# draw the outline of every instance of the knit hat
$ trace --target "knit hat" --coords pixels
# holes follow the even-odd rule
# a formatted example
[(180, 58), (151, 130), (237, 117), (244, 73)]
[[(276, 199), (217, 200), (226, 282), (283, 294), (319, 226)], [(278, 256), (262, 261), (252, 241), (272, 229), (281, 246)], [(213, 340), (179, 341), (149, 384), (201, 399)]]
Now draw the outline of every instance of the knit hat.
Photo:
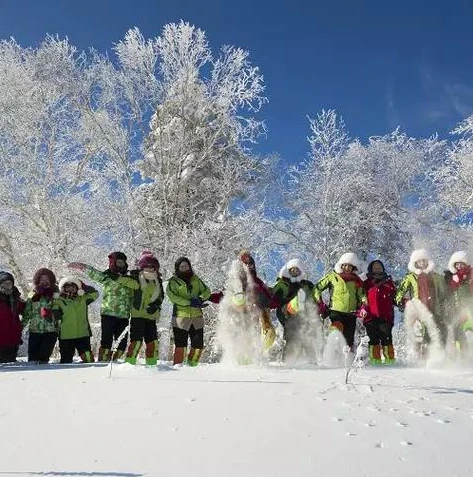
[(158, 259), (154, 256), (152, 252), (148, 251), (143, 251), (138, 263), (139, 269), (142, 270), (145, 268), (153, 268), (158, 271), (160, 266)]
[(349, 252), (342, 255), (339, 259), (334, 268), (335, 272), (340, 273), (342, 273), (342, 268), (341, 268), (343, 264), (349, 264), (353, 266), (355, 270), (355, 271), (359, 270), (360, 266), (358, 258), (356, 254), (354, 253)]
[(77, 295), (80, 296), (84, 295), (85, 292), (82, 288), (82, 282), (77, 277), (71, 276), (64, 276), (59, 282), (59, 289), (62, 293), (63, 292), (64, 286), (69, 283), (71, 284), (75, 284), (76, 285), (78, 290)]
[(14, 285), (14, 278), (12, 274), (8, 272), (4, 271), (1, 271), (0, 274), (0, 283), (2, 283), (5, 281), (10, 280)]
[(109, 267), (110, 271), (114, 272), (118, 272), (117, 261), (118, 260), (124, 260), (126, 264), (125, 268), (120, 270), (120, 271), (125, 273), (128, 268), (127, 260), (127, 256), (122, 252), (117, 251), (113, 252), (108, 255), (109, 263)]
[(42, 276), (47, 276), (50, 282), (51, 286), (52, 286), (57, 282), (56, 277), (54, 273), (50, 270), (46, 268), (39, 268), (34, 275), (33, 280), (33, 284), (37, 287)]
[(454, 274), (457, 273), (455, 266), (456, 263), (465, 263), (466, 265), (470, 265), (468, 254), (466, 251), (458, 251), (454, 253), (453, 253), (449, 261), (448, 268), (450, 272)]

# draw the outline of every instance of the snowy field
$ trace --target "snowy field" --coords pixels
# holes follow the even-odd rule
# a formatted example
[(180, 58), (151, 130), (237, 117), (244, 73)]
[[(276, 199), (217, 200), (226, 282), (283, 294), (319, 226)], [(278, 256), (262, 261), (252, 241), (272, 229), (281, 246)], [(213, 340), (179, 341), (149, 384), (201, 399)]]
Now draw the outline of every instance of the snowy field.
[(66, 365), (32, 366), (19, 364), (0, 366), (0, 475), (113, 477), (166, 476), (315, 476), (350, 477), (473, 476), (473, 460), (471, 456), (473, 421), (473, 369), (365, 368), (351, 375), (346, 386), (344, 369), (286, 369), (276, 366), (265, 368), (229, 368), (222, 365), (204, 365), (194, 368), (175, 369), (163, 365), (156, 368), (115, 364), (111, 378), (109, 365)]

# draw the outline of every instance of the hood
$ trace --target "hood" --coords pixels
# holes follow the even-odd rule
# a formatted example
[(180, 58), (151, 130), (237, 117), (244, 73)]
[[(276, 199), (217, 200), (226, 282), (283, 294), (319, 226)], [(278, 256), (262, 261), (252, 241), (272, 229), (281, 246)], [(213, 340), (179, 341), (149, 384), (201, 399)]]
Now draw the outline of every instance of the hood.
[[(434, 272), (435, 264), (431, 258), (429, 252), (425, 249), (417, 249), (412, 252), (410, 258), (408, 265), (408, 270), (419, 276), (422, 272), (427, 273)], [(428, 261), (428, 265), (426, 269), (422, 271), (416, 268), (415, 268), (414, 264), (418, 261), (424, 259)]]
[(343, 273), (341, 268), (342, 264), (350, 264), (355, 267), (355, 272), (359, 272), (360, 264), (357, 255), (354, 253), (348, 252), (350, 253), (344, 253), (339, 259), (334, 268), (335, 272), (339, 273)]
[(453, 274), (454, 274), (458, 273), (455, 267), (455, 263), (462, 262), (466, 264), (466, 265), (470, 265), (468, 254), (466, 251), (458, 251), (454, 253), (453, 253), (449, 260), (448, 267), (449, 271)]
[[(280, 270), (278, 276), (280, 278), (284, 278), (288, 279), (292, 282), (299, 282), (304, 279), (305, 273), (304, 267), (299, 259), (295, 258), (288, 261)], [(298, 268), (302, 272), (298, 277), (294, 277), (290, 275), (289, 270), (294, 267)]]

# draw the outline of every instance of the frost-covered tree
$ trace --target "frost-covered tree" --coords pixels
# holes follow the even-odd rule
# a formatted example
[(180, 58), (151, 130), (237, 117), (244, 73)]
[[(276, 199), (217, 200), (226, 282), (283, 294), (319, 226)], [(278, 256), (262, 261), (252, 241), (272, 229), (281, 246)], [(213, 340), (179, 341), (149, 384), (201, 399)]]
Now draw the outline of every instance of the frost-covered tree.
[(212, 54), (204, 32), (184, 22), (165, 26), (163, 33), (156, 41), (159, 58), (158, 68), (161, 80), (161, 97), (151, 121), (151, 132), (146, 142), (144, 158), (139, 165), (146, 182), (137, 191), (141, 213), (140, 228), (140, 239), (143, 244), (151, 244), (167, 261), (185, 253), (204, 267), (214, 266), (230, 259), (229, 252), (245, 242), (245, 236), (251, 231), (241, 228), (237, 210), (248, 199), (255, 184), (261, 165), (246, 147), (265, 129), (263, 123), (254, 117), (265, 100), (263, 79), (257, 67), (250, 64), (248, 51), (232, 47), (223, 47), (217, 57)]
[(74, 104), (78, 96), (77, 84), (81, 73), (81, 57), (68, 42), (49, 37), (36, 49), (23, 49), (13, 40), (0, 42), (0, 108), (2, 112), (0, 119), (0, 152), (2, 163), (0, 179), (2, 194), (0, 228), (0, 253), (3, 262), (15, 272), (21, 288), (25, 289), (27, 280), (33, 268), (40, 265), (61, 269), (65, 264), (72, 249), (85, 242), (92, 243), (95, 231), (96, 218), (83, 199), (82, 192), (76, 181), (76, 172), (82, 158), (82, 145), (77, 139), (76, 131), (81, 116)]
[(471, 226), (473, 218), (471, 214), (473, 207), (473, 116), (471, 116), (458, 125), (452, 133), (460, 136), (459, 140), (453, 143), (443, 164), (435, 173), (436, 184), (438, 189), (439, 196), (444, 206), (448, 208), (454, 220), (461, 220), (467, 225)]

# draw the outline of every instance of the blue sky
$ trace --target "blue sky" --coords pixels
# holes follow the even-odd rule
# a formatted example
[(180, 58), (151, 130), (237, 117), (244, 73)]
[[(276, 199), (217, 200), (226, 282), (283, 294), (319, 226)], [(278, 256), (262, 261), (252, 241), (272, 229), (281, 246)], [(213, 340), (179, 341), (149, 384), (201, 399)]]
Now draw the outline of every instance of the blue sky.
[(306, 138), (309, 133), (307, 115), (313, 116), (323, 108), (335, 108), (342, 114), (351, 134), (364, 140), (371, 135), (385, 134), (400, 124), (409, 135), (426, 136), (437, 131), (442, 138), (462, 119), (473, 113), (473, 59), (470, 54), (473, 43), (473, 2), (468, 0), (432, 1), (417, 0), (389, 2), (385, 0), (308, 0), (304, 1), (252, 0), (224, 1), (210, 0), (179, 0), (167, 1), (151, 0), (115, 1), (1, 0), (0, 5), (0, 38), (14, 37), (22, 46), (36, 45), (49, 33), (66, 36), (80, 49), (91, 47), (105, 51), (122, 38), (128, 29), (137, 25), (146, 37), (158, 36), (164, 24), (182, 19), (205, 30), (214, 49), (225, 43), (249, 49), (252, 62), (260, 67), (265, 77), (269, 102), (261, 113), (268, 125), (268, 135), (257, 147), (261, 153), (277, 152), (288, 162), (298, 162), (309, 151)]

